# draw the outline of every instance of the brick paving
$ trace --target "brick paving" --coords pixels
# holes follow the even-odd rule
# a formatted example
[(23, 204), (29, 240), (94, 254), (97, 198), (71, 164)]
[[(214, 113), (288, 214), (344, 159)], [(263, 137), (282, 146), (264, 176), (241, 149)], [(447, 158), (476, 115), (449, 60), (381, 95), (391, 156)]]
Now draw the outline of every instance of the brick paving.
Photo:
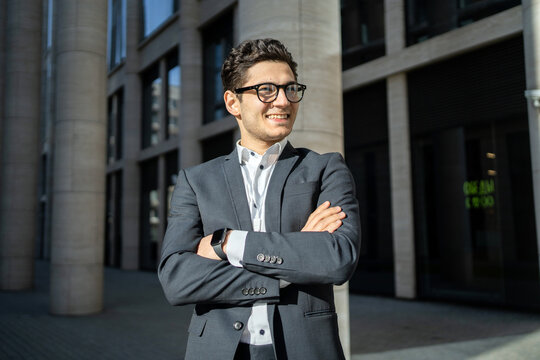
[[(98, 315), (71, 317), (65, 316), (53, 316), (48, 313), (48, 297), (49, 269), (48, 262), (36, 261), (36, 285), (34, 291), (14, 292), (0, 292), (0, 359), (182, 359), (192, 306), (172, 307), (165, 301), (155, 273), (126, 271), (106, 268), (105, 273), (105, 310)], [(350, 295), (352, 360), (433, 359), (441, 360), (464, 359), (540, 359), (540, 314), (481, 308), (449, 304), (399, 300), (388, 298)]]

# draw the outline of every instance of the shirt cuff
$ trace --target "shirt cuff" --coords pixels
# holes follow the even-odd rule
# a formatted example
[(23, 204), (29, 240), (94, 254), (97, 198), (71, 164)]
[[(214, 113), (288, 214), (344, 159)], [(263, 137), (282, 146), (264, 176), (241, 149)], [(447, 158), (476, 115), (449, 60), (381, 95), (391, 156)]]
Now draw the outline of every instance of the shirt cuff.
[(236, 267), (243, 267), (240, 262), (243, 258), (244, 251), (245, 247), (246, 238), (248, 233), (247, 231), (236, 230), (232, 230), (229, 236), (227, 243), (227, 257), (230, 264)]

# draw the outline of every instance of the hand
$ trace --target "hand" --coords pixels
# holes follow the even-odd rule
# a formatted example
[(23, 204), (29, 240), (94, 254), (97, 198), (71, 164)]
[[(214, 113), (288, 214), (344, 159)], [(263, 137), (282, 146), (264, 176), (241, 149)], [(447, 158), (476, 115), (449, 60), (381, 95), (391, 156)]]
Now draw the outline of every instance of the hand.
[[(215, 252), (212, 246), (211, 247), (211, 242), (213, 233), (202, 238), (199, 243), (196, 254), (203, 257), (210, 259), (217, 260), (222, 260)], [(224, 243), (222, 245), (222, 249), (226, 255), (226, 248), (228, 240), (231, 231), (230, 229), (227, 233)]]
[(311, 213), (305, 225), (301, 231), (303, 232), (310, 231), (315, 231), (320, 232), (327, 231), (330, 233), (332, 233), (339, 228), (342, 224), (342, 219), (346, 217), (346, 215), (339, 206), (330, 207), (330, 201), (324, 201), (315, 211)]

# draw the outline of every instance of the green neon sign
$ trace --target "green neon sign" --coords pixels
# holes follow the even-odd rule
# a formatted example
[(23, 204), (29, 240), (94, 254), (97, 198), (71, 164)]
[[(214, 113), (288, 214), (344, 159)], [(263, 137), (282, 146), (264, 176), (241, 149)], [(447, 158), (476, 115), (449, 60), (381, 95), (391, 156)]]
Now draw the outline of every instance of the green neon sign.
[(493, 208), (495, 205), (495, 183), (494, 179), (484, 179), (480, 180), (465, 181), (463, 185), (463, 190), (465, 197), (465, 205), (467, 209), (482, 209)]

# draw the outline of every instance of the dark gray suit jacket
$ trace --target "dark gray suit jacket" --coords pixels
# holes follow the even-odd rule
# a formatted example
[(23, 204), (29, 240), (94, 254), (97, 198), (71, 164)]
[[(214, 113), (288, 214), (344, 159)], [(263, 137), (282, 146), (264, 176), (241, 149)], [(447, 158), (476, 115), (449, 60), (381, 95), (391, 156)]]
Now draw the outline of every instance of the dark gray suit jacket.
[[(296, 149), (288, 143), (277, 162), (268, 187), (266, 202), (266, 232), (253, 232), (242, 175), (236, 150), (230, 154), (181, 171), (171, 201), (171, 206), (158, 274), (167, 299), (172, 305), (197, 304), (189, 328), (186, 359), (232, 359), (254, 303), (262, 301), (267, 303), (272, 334), (278, 359), (344, 359), (340, 343), (333, 294), (333, 284), (342, 284), (350, 278), (357, 264), (360, 244), (358, 207), (353, 178), (339, 153), (320, 154), (306, 149)], [(243, 260), (243, 268), (235, 268), (227, 262), (207, 259), (195, 254), (200, 238), (224, 227), (248, 231)], [(347, 215), (341, 227), (332, 234), (325, 232), (300, 232), (311, 212), (327, 199), (334, 206), (339, 205)], [(287, 280), (292, 284), (280, 290), (279, 279)], [(278, 257), (283, 261), (269, 261), (260, 254)]]

